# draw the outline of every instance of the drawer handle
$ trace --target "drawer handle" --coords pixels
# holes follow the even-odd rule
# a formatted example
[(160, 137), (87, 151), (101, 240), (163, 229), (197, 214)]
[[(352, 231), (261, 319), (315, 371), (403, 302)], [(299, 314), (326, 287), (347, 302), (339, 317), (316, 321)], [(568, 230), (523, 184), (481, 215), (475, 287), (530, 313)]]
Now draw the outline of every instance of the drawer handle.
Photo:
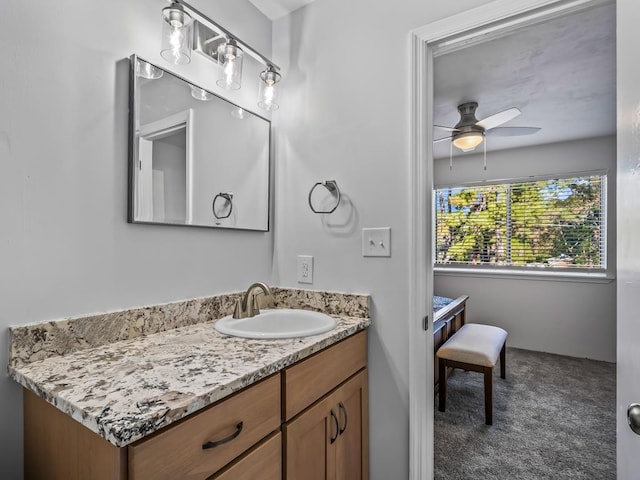
[(343, 426), (339, 428), (339, 434), (342, 435), (346, 429), (347, 428), (348, 420), (347, 412), (345, 407), (343, 403), (339, 401), (339, 406), (340, 412), (342, 412), (344, 416), (344, 424)]
[(227, 437), (216, 441), (211, 441), (206, 443), (202, 445), (202, 449), (209, 449), (214, 448), (221, 445), (229, 442), (236, 438), (241, 432), (243, 428), (243, 422), (239, 422), (236, 426), (236, 431)]
[(336, 440), (339, 434), (339, 424), (338, 419), (333, 409), (331, 409), (330, 414), (332, 419), (333, 419), (335, 426), (335, 432), (336, 430), (335, 436), (331, 435), (330, 439), (330, 443), (333, 444)]

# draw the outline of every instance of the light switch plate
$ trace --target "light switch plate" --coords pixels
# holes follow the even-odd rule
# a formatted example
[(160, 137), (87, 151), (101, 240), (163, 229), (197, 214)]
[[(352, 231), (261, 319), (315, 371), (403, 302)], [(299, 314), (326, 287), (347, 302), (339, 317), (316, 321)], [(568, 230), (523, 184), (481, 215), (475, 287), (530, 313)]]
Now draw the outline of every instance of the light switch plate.
[(305, 255), (298, 255), (297, 260), (297, 279), (298, 283), (306, 283), (310, 284), (313, 283), (313, 256)]
[(362, 233), (362, 255), (365, 257), (391, 257), (391, 227), (384, 227), (382, 228), (363, 228)]

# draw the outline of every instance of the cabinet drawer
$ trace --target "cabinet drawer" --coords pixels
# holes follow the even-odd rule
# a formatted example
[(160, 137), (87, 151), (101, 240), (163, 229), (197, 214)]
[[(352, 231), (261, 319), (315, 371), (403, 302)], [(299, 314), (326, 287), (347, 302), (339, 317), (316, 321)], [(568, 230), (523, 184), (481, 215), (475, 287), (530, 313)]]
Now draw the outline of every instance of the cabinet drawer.
[[(152, 437), (129, 446), (129, 474), (131, 480), (192, 479), (206, 479), (243, 452), (280, 426), (280, 376), (276, 374), (199, 413), (194, 414), (175, 426), (170, 426)], [(230, 438), (229, 441), (207, 449), (202, 449), (204, 444)]]
[(270, 437), (250, 451), (223, 471), (210, 478), (210, 480), (282, 480), (282, 434), (279, 432)]
[(282, 371), (284, 393), (285, 397), (284, 416), (285, 422), (290, 419), (367, 365), (367, 331), (362, 331), (333, 346), (326, 349)]

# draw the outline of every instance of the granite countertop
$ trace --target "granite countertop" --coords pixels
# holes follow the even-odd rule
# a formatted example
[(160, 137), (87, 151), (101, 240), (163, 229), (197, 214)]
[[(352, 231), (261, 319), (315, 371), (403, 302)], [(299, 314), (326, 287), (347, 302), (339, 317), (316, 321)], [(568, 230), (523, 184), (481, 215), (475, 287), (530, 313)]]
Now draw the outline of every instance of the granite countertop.
[(369, 326), (369, 319), (333, 316), (339, 322), (335, 329), (324, 334), (300, 338), (276, 340), (256, 340), (231, 337), (218, 333), (213, 327), (213, 322), (186, 327), (86, 350), (10, 368), (10, 376), (19, 383), (72, 417), (116, 446), (122, 447), (237, 391)]
[(11, 378), (118, 447), (123, 447), (290, 365), (369, 326), (371, 322), (368, 317), (342, 315), (329, 312), (337, 321), (336, 329), (323, 334), (300, 338), (260, 340), (231, 337), (214, 330), (214, 320), (80, 350), (59, 356), (52, 356), (36, 361), (10, 364), (8, 371)]

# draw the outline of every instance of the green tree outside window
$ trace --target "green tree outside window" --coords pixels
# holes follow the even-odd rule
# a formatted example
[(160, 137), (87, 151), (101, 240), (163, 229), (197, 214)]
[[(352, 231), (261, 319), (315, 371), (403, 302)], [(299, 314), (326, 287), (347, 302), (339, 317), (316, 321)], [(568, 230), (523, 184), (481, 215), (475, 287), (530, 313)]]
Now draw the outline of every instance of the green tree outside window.
[(436, 190), (435, 206), (436, 212), (436, 237), (435, 254), (436, 264), (508, 266), (514, 267), (604, 269), (605, 265), (605, 221), (606, 175), (593, 175), (581, 177), (530, 181), (466, 187), (441, 188)]

